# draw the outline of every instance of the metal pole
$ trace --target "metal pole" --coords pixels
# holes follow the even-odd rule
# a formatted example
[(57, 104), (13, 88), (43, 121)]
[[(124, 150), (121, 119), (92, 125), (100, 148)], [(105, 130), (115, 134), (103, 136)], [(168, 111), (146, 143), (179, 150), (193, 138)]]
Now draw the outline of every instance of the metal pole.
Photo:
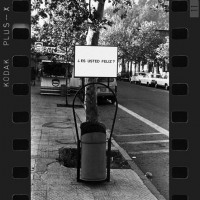
[(67, 86), (68, 88), (68, 82), (67, 84), (68, 80), (67, 81), (68, 77), (68, 67), (66, 67), (66, 107), (68, 104), (68, 100), (67, 95), (68, 97), (68, 91)]
[[(67, 86), (68, 88), (68, 82), (67, 84), (68, 80), (67, 81), (68, 77), (68, 64), (66, 67), (66, 100), (65, 98), (66, 102), (66, 107), (68, 104), (68, 98), (67, 100), (68, 91)], [(65, 31), (65, 35), (66, 49), (66, 62), (68, 61), (67, 57), (68, 59), (67, 52), (67, 44), (66, 37), (66, 33)]]

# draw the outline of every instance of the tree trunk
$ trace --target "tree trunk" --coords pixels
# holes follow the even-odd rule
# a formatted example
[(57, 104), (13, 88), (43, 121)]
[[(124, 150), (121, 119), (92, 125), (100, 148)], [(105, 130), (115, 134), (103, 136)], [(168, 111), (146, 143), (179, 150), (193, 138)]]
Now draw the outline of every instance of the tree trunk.
[(140, 60), (138, 64), (139, 64), (139, 73), (141, 71), (140, 66)]
[[(95, 122), (98, 121), (98, 117), (97, 102), (96, 85), (92, 84), (86, 88), (85, 95), (85, 103), (84, 101), (86, 112), (86, 121), (91, 121)], [(89, 26), (88, 34), (86, 40), (87, 45), (96, 46), (98, 46), (99, 34), (99, 30), (94, 30), (90, 27)], [(103, 15), (104, 7), (104, 0), (99, 0), (97, 3), (97, 15), (98, 19), (102, 19)], [(91, 83), (95, 82), (96, 79), (94, 78), (87, 78), (86, 81), (86, 83)]]
[(151, 62), (149, 62), (149, 72), (153, 72), (153, 63)]
[(122, 60), (122, 72), (125, 72), (125, 61), (123, 57)]
[(142, 72), (144, 72), (144, 63), (142, 62), (141, 66), (142, 64)]
[(134, 75), (137, 71), (137, 61), (135, 59), (134, 63), (135, 61), (134, 70)]
[(131, 61), (130, 66), (130, 75), (131, 77), (133, 73), (132, 72), (132, 67), (133, 61)]
[(159, 65), (160, 67), (159, 62), (157, 62), (157, 67), (156, 71), (158, 72), (155, 73), (159, 74)]
[(166, 70), (166, 63), (164, 59), (163, 61), (163, 72), (167, 71)]

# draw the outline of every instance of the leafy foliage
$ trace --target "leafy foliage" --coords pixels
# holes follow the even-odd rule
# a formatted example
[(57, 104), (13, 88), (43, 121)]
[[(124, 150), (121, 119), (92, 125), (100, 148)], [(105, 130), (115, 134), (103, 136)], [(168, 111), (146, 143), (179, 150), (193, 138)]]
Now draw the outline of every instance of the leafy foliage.
[[(95, 31), (101, 31), (99, 44), (104, 45), (111, 45), (119, 47), (119, 58), (124, 58), (128, 61), (137, 61), (141, 60), (144, 62), (151, 61), (155, 59), (158, 53), (155, 49), (163, 43), (163, 39), (156, 32), (157, 29), (168, 29), (168, 13), (163, 12), (162, 7), (158, 7), (158, 3), (163, 3), (156, 0), (139, 0), (138, 5), (135, 4), (133, 0), (106, 0), (112, 6), (105, 10), (104, 16), (102, 19), (99, 15), (96, 8), (92, 4), (92, 0), (32, 0), (32, 45), (36, 41), (43, 41), (45, 45), (58, 47), (63, 50), (67, 50), (67, 56), (65, 59), (72, 61), (73, 55), (73, 45), (78, 44), (85, 45), (89, 27)], [(97, 2), (99, 0), (93, 0), (93, 3)], [(42, 27), (39, 22), (43, 21)]]
[(168, 62), (169, 62), (169, 38), (168, 36), (164, 39), (166, 39), (166, 42), (159, 45), (157, 49), (155, 50), (157, 54), (157, 56), (156, 56), (158, 60), (164, 60)]
[[(107, 29), (108, 26), (112, 26), (113, 22), (109, 20), (104, 17), (99, 16), (97, 9), (91, 4), (91, 0), (88, 1), (82, 0), (32, 0), (31, 8), (32, 10), (31, 22), (32, 30), (32, 45), (36, 41), (40, 41), (44, 42), (44, 45), (52, 46), (56, 46), (64, 50), (67, 46), (67, 60), (72, 60), (73, 56), (73, 46), (78, 43), (84, 45), (86, 41), (86, 37), (88, 33), (88, 27), (94, 31), (98, 31), (103, 28), (103, 29)], [(107, 2), (110, 3), (119, 10), (124, 8), (124, 10), (121, 14), (121, 18), (126, 18), (126, 8), (131, 6), (131, 0), (111, 0)], [(97, 2), (99, 0), (93, 0), (93, 2)], [(34, 48), (31, 49), (34, 50)]]
[[(133, 61), (137, 62), (141, 61), (146, 64), (147, 60), (151, 62), (156, 59), (156, 53), (155, 49), (164, 42), (164, 38), (155, 32), (159, 29), (168, 29), (168, 14), (163, 12), (164, 11), (160, 9), (155, 12), (150, 8), (158, 2), (156, 1), (152, 2), (153, 0), (149, 3), (151, 1), (143, 0), (145, 1), (140, 1), (138, 6), (134, 4), (134, 7), (127, 10), (127, 17), (122, 20), (119, 13), (112, 13), (111, 9), (108, 9), (105, 13), (106, 16), (116, 24), (106, 30), (101, 31), (100, 43), (103, 45), (111, 45), (118, 46), (119, 52), (119, 58), (123, 58), (127, 61)], [(140, 6), (143, 5), (143, 7)]]

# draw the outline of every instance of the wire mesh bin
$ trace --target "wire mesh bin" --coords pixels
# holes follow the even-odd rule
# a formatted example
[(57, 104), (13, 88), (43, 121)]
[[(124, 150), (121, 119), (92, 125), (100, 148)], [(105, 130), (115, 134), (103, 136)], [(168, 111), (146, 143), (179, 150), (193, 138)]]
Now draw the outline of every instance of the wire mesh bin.
[[(111, 139), (117, 112), (118, 104), (116, 96), (112, 90), (106, 84), (95, 82), (97, 83), (89, 83), (82, 87), (75, 95), (72, 106), (73, 112), (76, 131), (77, 141), (77, 181), (110, 181), (110, 163), (111, 143)], [(107, 142), (107, 149), (106, 146), (106, 129), (105, 125), (99, 122), (83, 122), (80, 127), (81, 131), (80, 139), (79, 136), (78, 129), (76, 120), (76, 116), (74, 107), (74, 103), (76, 98), (80, 91), (81, 91), (86, 87), (92, 84), (99, 84), (104, 86), (108, 88), (112, 92), (115, 99), (115, 110), (114, 117), (111, 129), (110, 135)]]

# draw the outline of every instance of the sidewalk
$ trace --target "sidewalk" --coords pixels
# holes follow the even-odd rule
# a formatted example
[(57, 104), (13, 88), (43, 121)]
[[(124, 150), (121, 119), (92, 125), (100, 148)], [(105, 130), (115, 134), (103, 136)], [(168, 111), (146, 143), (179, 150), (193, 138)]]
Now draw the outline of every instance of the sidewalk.
[[(76, 148), (76, 139), (72, 109), (69, 107), (57, 107), (57, 104), (65, 104), (65, 97), (55, 96), (47, 96), (39, 94), (38, 82), (37, 85), (32, 87), (31, 102), (31, 199), (34, 200), (155, 200), (159, 199), (155, 197), (145, 185), (137, 173), (131, 169), (111, 169), (111, 181), (99, 184), (93, 184), (81, 183), (76, 181), (76, 168), (67, 168), (60, 164), (56, 159), (58, 156), (58, 150), (63, 147), (68, 148)], [(77, 116), (78, 126), (84, 119), (84, 109), (77, 109)], [(115, 149), (118, 147), (115, 141), (114, 142), (112, 148)], [(70, 96), (68, 98), (70, 105), (73, 97)]]

